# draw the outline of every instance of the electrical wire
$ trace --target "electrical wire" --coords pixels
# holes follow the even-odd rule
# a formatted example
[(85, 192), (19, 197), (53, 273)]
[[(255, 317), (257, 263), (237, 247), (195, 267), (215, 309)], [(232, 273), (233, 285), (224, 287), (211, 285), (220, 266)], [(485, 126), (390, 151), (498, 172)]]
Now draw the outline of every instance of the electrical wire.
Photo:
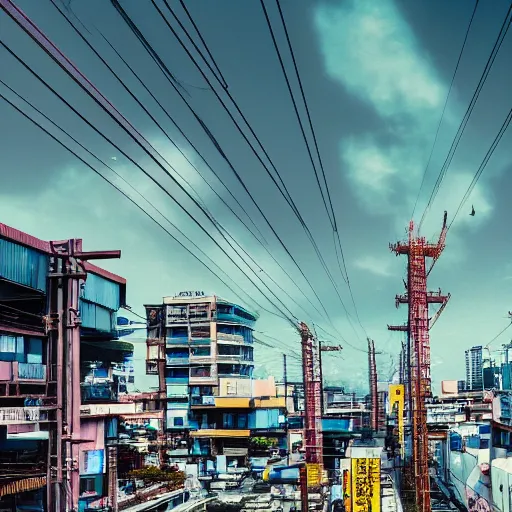
[(487, 348), (495, 341), (506, 331), (512, 326), (512, 320), (511, 323), (510, 323), (487, 343), (484, 348)]
[[(0, 4), (7, 13), (68, 75), (76, 83), (133, 139), (164, 172), (168, 173), (175, 183), (194, 203), (205, 215), (208, 219), (212, 220), (205, 211), (173, 176), (169, 174), (153, 153), (159, 154), (151, 145), (119, 112), (55, 45), (9, 0), (0, 0)], [(83, 116), (36, 73), (4, 43), (0, 41), (3, 47), (40, 81), (48, 87), (94, 130), (136, 166), (162, 190), (214, 243), (245, 276), (257, 290), (265, 296), (262, 291), (239, 265), (222, 247), (218, 242), (190, 212), (165, 189), (159, 182), (118, 146), (107, 137)], [(288, 317), (290, 322), (298, 321), (287, 307), (256, 273), (251, 269), (254, 274), (291, 316), (287, 315), (271, 301), (272, 305), (284, 315)], [(5, 2), (11, 5), (14, 10), (5, 7)], [(28, 24), (32, 28), (26, 28)]]
[[(279, 0), (276, 1), (281, 21), (284, 31), (288, 47), (292, 60), (296, 78), (299, 86), (302, 100), (307, 117), (309, 128), (313, 139), (313, 143), (320, 170), (318, 170), (313, 155), (298, 108), (297, 104), (276, 37), (264, 0), (260, 0), (266, 23), (270, 33), (274, 48), (279, 61), (280, 65), (294, 109), (295, 113), (315, 176), (319, 188), (323, 203), (333, 229), (334, 247), (339, 270), (343, 280), (347, 284), (358, 322), (367, 337), (367, 333), (361, 322), (349, 278), (334, 209), (331, 197), (321, 154), (309, 107), (295, 55), (282, 9)], [(325, 196), (320, 179), (320, 174), (322, 175), (324, 187), (326, 191)]]
[[(213, 71), (203, 53), (196, 47), (196, 52), (197, 50), (202, 59), (209, 68), (214, 75), (217, 74), (217, 80), (223, 85), (224, 89), (228, 89), (228, 85), (207, 44), (185, 4), (183, 0), (179, 0), (181, 5), (189, 20), (196, 32), (202, 44), (211, 60), (214, 67), (215, 67), (216, 73)], [(172, 10), (168, 4), (166, 0), (164, 1), (169, 10)]]
[[(226, 206), (248, 231), (256, 238), (258, 237), (222, 197), (206, 179), (200, 170), (193, 163), (179, 146), (171, 138), (155, 117), (149, 111), (144, 105), (99, 53), (83, 35), (70, 19), (64, 14), (56, 3), (56, 0), (50, 0), (59, 13), (88, 47), (107, 68), (119, 83), (139, 106), (151, 119), (166, 138), (180, 153), (222, 203)], [(158, 101), (159, 105), (182, 135), (184, 134), (172, 117), (168, 113)], [(185, 178), (171, 166), (180, 178), (193, 190), (193, 188), (189, 181)], [(136, 76), (141, 84), (145, 85), (140, 78)], [(247, 217), (251, 220), (246, 211), (242, 208)], [(253, 224), (258, 232), (262, 236), (254, 222)], [(217, 174), (214, 175), (221, 181)], [(202, 206), (206, 209), (203, 201)], [(85, 25), (79, 20), (80, 24)], [(153, 99), (157, 99), (152, 95)], [(148, 92), (148, 88), (145, 87)]]
[[(169, 236), (190, 254), (208, 270), (237, 297), (244, 302), (246, 301), (234, 289), (191, 250), (187, 247), (149, 213), (132, 198), (116, 185), (102, 174), (93, 166), (85, 160), (55, 136), (8, 99), (7, 97), (0, 93), (0, 97), (14, 109), (24, 117), (31, 122), (90, 169), (102, 179), (108, 183), (132, 203), (155, 223)], [(201, 253), (217, 267), (219, 266), (178, 228), (172, 222), (168, 221), (177, 231)], [(250, 299), (260, 308), (272, 314), (277, 314), (268, 310), (262, 306), (252, 297), (248, 295)], [(115, 170), (111, 168), (97, 157), (94, 157), (113, 171), (120, 178), (127, 183)], [(281, 314), (277, 316), (289, 321), (289, 318)], [(61, 129), (67, 135), (81, 146), (73, 137)], [(36, 109), (42, 115), (46, 117), (43, 113)], [(156, 208), (154, 209), (163, 216)], [(141, 197), (145, 198), (139, 193)], [(85, 147), (83, 147), (87, 151)]]
[[(230, 196), (237, 204), (249, 220), (259, 234), (257, 238), (261, 237), (260, 241), (267, 243), (264, 236), (261, 232), (252, 218), (237, 198), (225, 184), (219, 175), (213, 168), (199, 150), (176, 122), (163, 105), (157, 98), (133, 68), (122, 56), (115, 47), (103, 33), (96, 27), (94, 28), (115, 53), (117, 56), (129, 70), (160, 108), (190, 146), (200, 158), (205, 165), (216, 178)], [(230, 206), (218, 193), (214, 191), (235, 216), (243, 225), (243, 222)]]
[[(473, 178), (457, 208), (455, 214), (447, 228), (446, 234), (450, 229), (462, 208), (470, 196), (492, 156), (509, 126), (512, 120), (512, 108), (511, 108), (494, 140), (479, 166)], [(427, 273), (428, 278), (438, 259), (434, 259)]]
[[(258, 143), (265, 156), (269, 161), (284, 189), (283, 191), (257, 151), (247, 137), (223, 100), (214, 88), (211, 82), (173, 28), (169, 23), (157, 5), (151, 0), (162, 18), (208, 84), (244, 139), (251, 149), (298, 219), (306, 233), (326, 273), (334, 287), (345, 311), (351, 323), (350, 316), (344, 304), (335, 282), (311, 233), (300, 214), (280, 175), (267, 152), (243, 113), (229, 91), (225, 91), (241, 117)], [(307, 277), (287, 248), (252, 196), (238, 173), (232, 165), (209, 130), (182, 95), (176, 88), (173, 83), (169, 82), (189, 108), (208, 135), (228, 164), (238, 180), (286, 252), (300, 272), (322, 307), (331, 324), (332, 322), (323, 303)], [(161, 70), (166, 68), (165, 64), (148, 42), (130, 17), (122, 8), (117, 0), (111, 0), (112, 4), (145, 48)], [(191, 39), (190, 35), (186, 32), (187, 37)]]
[(472, 113), (477, 101), (498, 53), (510, 27), (512, 19), (512, 3), (508, 10), (492, 50), (466, 112), (460, 124), (447, 156), (444, 162), (434, 186), (426, 207), (421, 218), (418, 229), (420, 230), (427, 214), (437, 194), (441, 184), (447, 172)]
[[(151, 46), (133, 21), (123, 9), (117, 0), (111, 0), (112, 4), (154, 61), (167, 79), (169, 83), (180, 97), (212, 142), (226, 162), (240, 184), (251, 200), (254, 205), (269, 227), (278, 241), (299, 271), (310, 288), (321, 306), (327, 318), (332, 322), (323, 303), (307, 277), (296, 260), (275, 230), (275, 229), (262, 210), (258, 202), (254, 198), (239, 174), (211, 132), (189, 103), (182, 93), (168, 77), (165, 71), (167, 67), (157, 53)], [(278, 189), (283, 195), (282, 191), (260, 156), (255, 149), (225, 104), (213, 88), (212, 89), (242, 136), (246, 141)], [(314, 246), (316, 252), (320, 259), (327, 273), (329, 272), (312, 236), (301, 217), (300, 220)], [(288, 197), (284, 196), (286, 200), (294, 212), (296, 208), (290, 201)], [(204, 73), (200, 70), (204, 77), (211, 87), (213, 86)], [(246, 124), (248, 123), (236, 104), (235, 104)], [(234, 102), (233, 98), (230, 96), (231, 100)], [(249, 127), (253, 133), (252, 129), (249, 124)], [(264, 153), (268, 156), (263, 148)]]
[(460, 211), (471, 194), (487, 165), (489, 161), (509, 126), (512, 120), (512, 108), (511, 108), (499, 131), (481, 163), (461, 201), (448, 227), (448, 231), (451, 227)]
[(419, 190), (416, 199), (411, 217), (413, 219), (419, 199), (431, 161), (436, 144), (447, 106), (453, 86), (466, 44), (469, 34), (477, 9), (480, 0), (476, 0), (470, 20), (465, 35), (455, 68), (444, 104), (441, 115), (435, 134), (433, 142), (427, 162), (426, 166), (424, 170)]
[[(157, 126), (164, 135), (185, 158), (188, 162), (205, 181), (209, 185), (200, 172), (190, 161), (183, 152), (175, 143), (155, 118), (135, 95), (126, 85), (113, 69), (80, 32), (73, 23), (60, 9), (54, 0), (49, 0), (82, 40), (107, 68), (111, 72), (118, 82), (129, 94), (151, 119)], [(257, 265), (256, 261), (252, 257), (234, 238), (213, 216), (206, 207), (197, 193), (201, 205), (208, 214), (211, 220), (220, 230), (221, 235), (234, 251), (237, 252), (230, 241), (225, 237), (226, 233), (236, 245), (244, 252), (247, 257), (251, 259), (252, 263)], [(260, 266), (258, 265), (259, 271), (264, 272), (275, 285), (293, 302), (300, 308), (303, 308), (288, 292)], [(166, 162), (189, 187), (194, 191), (194, 187), (189, 182), (166, 161)], [(238, 217), (244, 226), (253, 236), (255, 239), (259, 239), (250, 228)], [(223, 201), (220, 195), (210, 186), (213, 192)], [(304, 313), (308, 313), (304, 308)]]
[[(292, 87), (284, 63), (269, 16), (264, 0), (260, 0), (260, 2), (277, 57), (287, 86), (288, 91), (301, 132), (314, 173), (324, 206), (333, 229), (335, 229), (336, 221), (332, 206), (332, 201), (330, 201), (330, 209), (327, 203), (327, 199), (322, 186), (319, 173), (313, 155), (298, 108), (297, 102), (293, 93)], [(286, 30), (286, 35), (300, 89), (302, 94), (303, 101), (309, 122), (310, 129), (313, 134), (316, 148), (317, 156), (319, 160), (324, 182), (328, 193), (329, 193), (320, 153), (316, 142), (316, 138), (302, 84), (290, 40)]]

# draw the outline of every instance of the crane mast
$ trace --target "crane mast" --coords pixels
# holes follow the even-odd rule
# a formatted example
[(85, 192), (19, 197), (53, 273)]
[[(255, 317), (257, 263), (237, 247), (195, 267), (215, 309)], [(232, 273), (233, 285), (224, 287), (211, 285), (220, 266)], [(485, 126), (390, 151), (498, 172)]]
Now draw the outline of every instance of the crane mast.
[(431, 400), (430, 349), (429, 330), (431, 326), (428, 313), (429, 304), (438, 303), (443, 310), (450, 296), (442, 295), (441, 290), (433, 292), (427, 291), (426, 257), (432, 258), (434, 263), (439, 257), (444, 249), (447, 230), (447, 213), (445, 212), (441, 234), (437, 243), (430, 243), (415, 233), (414, 222), (410, 220), (408, 241), (390, 244), (390, 249), (397, 255), (408, 255), (408, 277), (406, 287), (406, 293), (396, 296), (396, 306), (408, 303), (408, 323), (404, 326), (388, 326), (389, 330), (406, 331), (408, 336), (404, 365), (407, 369), (405, 375), (408, 412), (407, 416), (410, 426), (412, 423), (412, 438), (410, 444), (412, 452), (405, 462), (405, 483), (414, 489), (418, 512), (431, 512), (429, 472), (428, 467), (428, 440), (426, 404)]

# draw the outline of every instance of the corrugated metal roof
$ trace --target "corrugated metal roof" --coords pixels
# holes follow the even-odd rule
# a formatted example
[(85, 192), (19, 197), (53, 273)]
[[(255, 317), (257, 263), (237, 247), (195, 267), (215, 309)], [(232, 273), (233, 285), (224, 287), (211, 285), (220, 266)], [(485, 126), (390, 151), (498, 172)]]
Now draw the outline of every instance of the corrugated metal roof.
[[(26, 247), (32, 249), (48, 254), (52, 253), (50, 244), (48, 241), (44, 241), (0, 222), (0, 239), (4, 239)], [(126, 279), (90, 263), (86, 262), (84, 266), (87, 272), (93, 273), (120, 284), (125, 285), (126, 283)]]
[(88, 274), (84, 288), (82, 298), (90, 302), (100, 305), (113, 311), (117, 311), (120, 306), (120, 286), (116, 283), (94, 274)]
[(47, 284), (46, 279), (49, 263), (49, 259), (47, 255), (38, 251), (18, 244), (11, 241), (0, 238), (0, 277), (29, 287), (46, 293)]

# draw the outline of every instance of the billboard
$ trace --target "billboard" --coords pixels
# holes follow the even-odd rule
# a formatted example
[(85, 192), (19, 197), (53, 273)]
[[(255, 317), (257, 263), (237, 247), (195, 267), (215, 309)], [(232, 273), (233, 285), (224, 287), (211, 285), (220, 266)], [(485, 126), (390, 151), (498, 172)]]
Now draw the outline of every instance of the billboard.
[(306, 463), (307, 469), (307, 484), (308, 488), (313, 488), (317, 487), (321, 485), (322, 477), (322, 468), (320, 464), (316, 463)]
[(380, 512), (381, 508), (380, 485), (380, 458), (354, 458), (352, 461), (351, 481), (352, 501), (352, 512)]
[(404, 455), (404, 450), (405, 446), (404, 439), (404, 408), (405, 390), (403, 384), (396, 385), (389, 385), (389, 401), (391, 412), (396, 404), (397, 414), (397, 422), (398, 434), (400, 446), (400, 452), (403, 459)]

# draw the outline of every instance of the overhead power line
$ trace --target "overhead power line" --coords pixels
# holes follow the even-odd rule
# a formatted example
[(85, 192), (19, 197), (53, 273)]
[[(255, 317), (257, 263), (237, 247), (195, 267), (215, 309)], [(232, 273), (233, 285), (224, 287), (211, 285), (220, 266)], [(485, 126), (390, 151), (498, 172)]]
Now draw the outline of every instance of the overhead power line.
[[(164, 74), (170, 84), (180, 97), (203, 129), (224, 159), (262, 217), (280, 244), (297, 268), (317, 299), (330, 323), (332, 323), (325, 306), (306, 275), (296, 260), (282, 240), (254, 197), (229, 159), (211, 132), (189, 103), (182, 93), (168, 77), (167, 67), (156, 51), (155, 51), (130, 17), (124, 10), (117, 0), (111, 0), (112, 4), (151, 57)], [(263, 160), (249, 140), (225, 103), (220, 97), (207, 77), (174, 31), (173, 32), (205, 79), (244, 139), (247, 143), (287, 202), (298, 217), (316, 252), (324, 269), (332, 281), (332, 277), (310, 232), (296, 208), (287, 191), (283, 192)], [(252, 128), (236, 103), (228, 91), (226, 92), (261, 147), (264, 154), (270, 160), (269, 156)], [(285, 188), (284, 183), (276, 170), (278, 177)], [(166, 22), (165, 17), (161, 15)]]
[[(320, 169), (318, 170), (299, 111), (297, 102), (294, 95), (291, 84), (277, 40), (264, 0), (260, 0), (263, 12), (280, 65), (294, 109), (302, 135), (315, 176), (325, 209), (333, 230), (333, 238), (335, 253), (340, 273), (348, 288), (358, 322), (366, 336), (366, 331), (361, 322), (349, 278), (337, 223), (336, 216), (332, 201), (320, 150), (308, 103), (302, 81), (297, 62), (280, 2), (276, 0), (281, 22), (283, 27), (288, 47), (292, 60), (296, 78), (298, 83), (311, 134), (312, 135), (316, 156)], [(325, 190), (325, 195), (319, 178), (321, 173)]]
[[(148, 116), (155, 124), (168, 141), (173, 145), (202, 179), (204, 182), (216, 196), (254, 237), (258, 237), (215, 189), (208, 181), (200, 170), (188, 157), (184, 151), (180, 148), (137, 96), (125, 83), (115, 71), (99, 53), (75, 25), (73, 21), (65, 14), (57, 4), (55, 0), (50, 0), (59, 13), (73, 30), (110, 72), (121, 86)], [(145, 85), (143, 81), (132, 71), (133, 73), (146, 90), (158, 104), (173, 124), (186, 139), (190, 143), (188, 139), (172, 117)], [(263, 236), (251, 219), (251, 218), (235, 197), (231, 194), (242, 210), (258, 232), (261, 237)], [(178, 176), (193, 190), (192, 185), (178, 172), (174, 169)], [(120, 57), (118, 53), (112, 46), (104, 36), (100, 34), (116, 53)], [(214, 174), (221, 183), (223, 182), (216, 173)], [(79, 18), (75, 15), (79, 23), (84, 27)], [(214, 170), (206, 164), (212, 172)], [(123, 58), (123, 63), (127, 64)], [(230, 191), (225, 187), (228, 192)]]
[(512, 326), (512, 322), (511, 322), (502, 330), (486, 344), (485, 348), (487, 348), (495, 341), (506, 331)]
[[(82, 40), (107, 68), (120, 84), (129, 94), (157, 126), (164, 135), (185, 158), (189, 163), (203, 179), (209, 185), (207, 181), (202, 175), (200, 171), (193, 165), (183, 152), (175, 143), (155, 118), (124, 82), (104, 59), (79, 31), (71, 20), (67, 18), (57, 5), (54, 0), (50, 0), (55, 7)], [(253, 264), (257, 265), (259, 272), (264, 272), (271, 281), (276, 286), (293, 302), (300, 308), (302, 307), (290, 294), (257, 263), (254, 259), (214, 217), (201, 200), (200, 196), (196, 193), (203, 208), (207, 213), (213, 223), (216, 224), (221, 235), (229, 246), (239, 255), (236, 248), (232, 244), (225, 235), (229, 237), (251, 261)], [(166, 161), (169, 166), (174, 169), (178, 176), (195, 192), (194, 187), (178, 172)], [(238, 217), (246, 229), (257, 239), (259, 239), (242, 220)], [(219, 194), (216, 195), (222, 200)], [(216, 191), (210, 186), (211, 190)]]
[(447, 156), (444, 162), (434, 186), (426, 207), (421, 218), (419, 225), (420, 229), (437, 194), (441, 184), (447, 172), (461, 139), (477, 101), (498, 53), (510, 27), (512, 19), (512, 3), (507, 11), (506, 15), (497, 38), (495, 42), (477, 86), (464, 116), (460, 124)]
[[(21, 11), (9, 0), (0, 0), (0, 6), (33, 38), (49, 55), (102, 109), (147, 153), (156, 165), (165, 171), (165, 168), (155, 156), (154, 152), (158, 154), (151, 145), (117, 110), (85, 76), (46, 37), (25, 15), (19, 14)], [(260, 287), (249, 277), (235, 260), (225, 250), (203, 225), (150, 174), (131, 157), (81, 114), (4, 43), (0, 41), (2, 46), (39, 81), (43, 84), (99, 135), (113, 146), (141, 171), (171, 199), (208, 237), (248, 279), (257, 290), (265, 296)], [(293, 323), (297, 320), (293, 314), (253, 269), (250, 269), (288, 313), (284, 313), (282, 309), (270, 300), (272, 305)], [(197, 201), (187, 193), (183, 186), (170, 175), (175, 183), (194, 203), (205, 215), (208, 220), (212, 220)], [(238, 252), (238, 257), (242, 259)]]
[(413, 219), (419, 199), (431, 161), (445, 113), (452, 89), (466, 45), (469, 34), (477, 9), (480, 0), (476, 0), (473, 10), (465, 35), (463, 42), (449, 87), (448, 91), (439, 122), (437, 127), (432, 146), (422, 177), (420, 186), (411, 217)]
[[(165, 232), (170, 237), (190, 254), (209, 271), (237, 297), (243, 301), (248, 300), (241, 297), (239, 293), (221, 277), (207, 264), (196, 255), (198, 254), (187, 247), (153, 216), (120, 188), (106, 177), (93, 166), (55, 136), (1, 93), (0, 97), (15, 110), (45, 133), (62, 147), (75, 157), (91, 170), (115, 189), (139, 209)], [(101, 163), (108, 168), (127, 184), (150, 205), (152, 204), (113, 169), (100, 159), (93, 154), (82, 145), (67, 132), (56, 125), (55, 126), (61, 131), (74, 141)], [(188, 242), (192, 244), (197, 251), (205, 256), (213, 264), (218, 267), (216, 263), (178, 228), (171, 222), (157, 209), (153, 207), (155, 211), (165, 218), (173, 228), (177, 230)], [(38, 109), (22, 97), (6, 84), (2, 81), (1, 83), (25, 101), (44, 117), (53, 124), (55, 123)], [(275, 313), (265, 308), (255, 300), (252, 296), (248, 295), (250, 300), (263, 310), (275, 315)], [(289, 320), (286, 316), (278, 315), (286, 320)], [(242, 293), (246, 292), (241, 289)]]
[[(204, 79), (209, 85), (222, 106), (233, 122), (244, 139), (249, 145), (255, 155), (290, 207), (301, 224), (312, 245), (323, 268), (331, 283), (357, 337), (359, 336), (352, 323), (350, 314), (345, 305), (335, 281), (311, 233), (287, 189), (285, 184), (276, 167), (257, 135), (229, 91), (224, 91), (254, 137), (278, 178), (283, 188), (279, 186), (271, 172), (245, 134), (224, 101), (215, 89), (210, 80), (165, 16), (154, 0), (151, 0), (159, 15), (180, 44)], [(119, 4), (118, 0), (110, 0), (138, 37), (143, 37), (138, 28)], [(298, 267), (306, 281), (319, 301), (325, 313), (328, 314), (318, 295), (300, 268)], [(188, 31), (182, 26), (183, 31), (194, 47), (196, 46)], [(255, 203), (263, 217), (276, 236), (275, 231), (257, 204)], [(232, 168), (237, 178), (249, 195), (247, 188), (236, 171)], [(161, 65), (165, 65), (153, 48), (152, 53)], [(298, 266), (291, 254), (287, 251), (292, 260)], [(144, 39), (146, 47), (150, 44)], [(175, 14), (171, 10), (171, 14), (176, 18)], [(343, 250), (340, 243), (340, 250)], [(359, 318), (356, 307), (356, 314)]]

